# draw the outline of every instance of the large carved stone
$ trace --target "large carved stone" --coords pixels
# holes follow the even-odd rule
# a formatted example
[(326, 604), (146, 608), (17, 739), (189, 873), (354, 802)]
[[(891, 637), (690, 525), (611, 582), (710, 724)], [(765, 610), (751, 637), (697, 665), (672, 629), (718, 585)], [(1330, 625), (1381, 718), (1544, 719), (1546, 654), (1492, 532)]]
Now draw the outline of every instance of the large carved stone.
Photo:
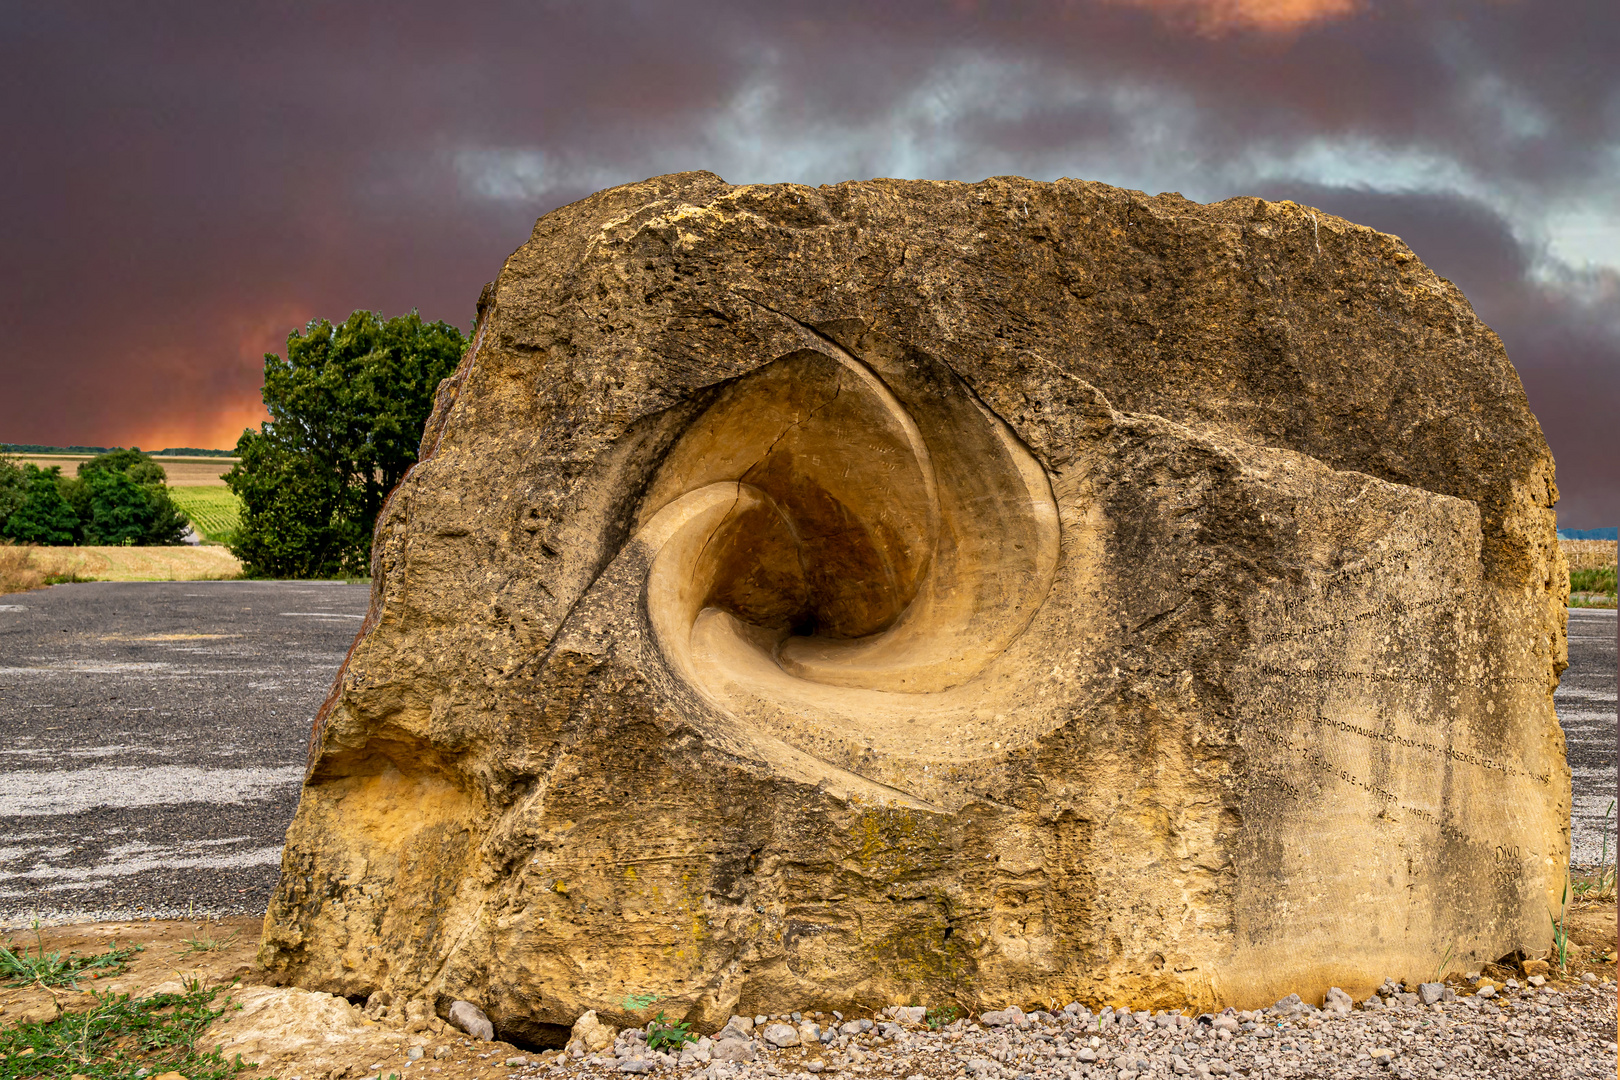
[(730, 1013), (894, 1002), (1240, 1004), (1347, 989), (1543, 948), (1566, 857), (1570, 778), (1550, 695), (1565, 657), (1562, 561), (1554, 537), (1552, 460), (1499, 339), (1397, 239), (1300, 207), (1245, 198), (1207, 206), (1074, 181), (743, 186), (695, 172), (613, 189), (545, 216), (484, 297), (474, 347), (440, 393), (419, 464), (394, 494), (376, 532), (372, 610), (314, 732), (308, 777), (267, 920), (262, 959), (302, 985), (345, 994), (475, 1001), (505, 1034), (553, 1042), (588, 1008), (617, 1025), (659, 1011), (712, 1027)]

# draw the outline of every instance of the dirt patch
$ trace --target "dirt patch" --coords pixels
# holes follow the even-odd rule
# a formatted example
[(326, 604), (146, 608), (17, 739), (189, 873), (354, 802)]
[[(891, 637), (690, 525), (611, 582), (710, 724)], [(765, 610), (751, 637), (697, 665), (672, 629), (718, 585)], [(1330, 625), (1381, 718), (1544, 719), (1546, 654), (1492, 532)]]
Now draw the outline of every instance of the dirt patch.
[[(1583, 902), (1571, 905), (1565, 917), (1565, 930), (1571, 942), (1571, 948), (1580, 954), (1577, 973), (1589, 970), (1601, 977), (1613, 974), (1615, 969), (1613, 962), (1603, 964), (1600, 958), (1605, 955), (1614, 957), (1617, 947), (1617, 904), (1613, 899), (1606, 901)], [(1599, 958), (1598, 962), (1593, 962), (1594, 957)]]
[(122, 993), (141, 998), (159, 992), (180, 992), (185, 982), (199, 979), (204, 986), (226, 985), (235, 1008), (209, 1028), (205, 1043), (219, 1042), (227, 1059), (237, 1053), (258, 1066), (239, 1075), (247, 1079), (273, 1077), (324, 1080), (419, 1073), (441, 1080), (509, 1075), (507, 1060), (519, 1056), (535, 1062), (539, 1056), (503, 1042), (474, 1042), (435, 1017), (409, 1025), (401, 1017), (393, 1020), (368, 1017), (355, 1003), (327, 994), (269, 985), (255, 961), (262, 921), (258, 916), (210, 920), (139, 920), (42, 927), (36, 931), (10, 929), (0, 934), (11, 950), (93, 954), (134, 943), (143, 947), (120, 973), (80, 981), (80, 988), (0, 987), (0, 1027), (53, 1020), (63, 1012), (89, 1008), (98, 993)]

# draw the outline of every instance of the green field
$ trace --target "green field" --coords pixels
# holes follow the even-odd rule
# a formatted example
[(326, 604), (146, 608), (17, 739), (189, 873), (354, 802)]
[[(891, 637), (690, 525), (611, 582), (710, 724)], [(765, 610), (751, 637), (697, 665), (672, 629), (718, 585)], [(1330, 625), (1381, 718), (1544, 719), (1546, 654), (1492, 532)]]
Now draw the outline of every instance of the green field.
[(201, 535), (210, 543), (226, 543), (238, 527), (240, 507), (238, 499), (228, 488), (221, 486), (185, 486), (169, 488), (170, 494), (176, 504), (187, 516)]

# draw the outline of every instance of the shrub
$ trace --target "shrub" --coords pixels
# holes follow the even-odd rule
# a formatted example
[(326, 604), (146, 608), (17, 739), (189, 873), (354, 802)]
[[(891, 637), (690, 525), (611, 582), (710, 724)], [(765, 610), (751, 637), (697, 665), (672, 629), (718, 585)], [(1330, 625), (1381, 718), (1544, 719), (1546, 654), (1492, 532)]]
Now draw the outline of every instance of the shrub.
[(79, 517), (59, 487), (60, 471), (58, 466), (47, 470), (28, 464), (23, 467), (25, 482), (22, 501), (7, 517), (2, 531), (6, 538), (25, 543), (56, 545), (73, 544), (79, 529)]
[(1617, 576), (1616, 567), (1611, 565), (1606, 567), (1579, 569), (1570, 571), (1570, 586), (1572, 592), (1585, 592), (1615, 595), (1617, 591)]
[(82, 524), (85, 543), (101, 545), (139, 544), (144, 545), (171, 545), (181, 543), (188, 522), (161, 485), (150, 486), (137, 483), (127, 472), (97, 469), (82, 473), (82, 481), (89, 497), (89, 518)]

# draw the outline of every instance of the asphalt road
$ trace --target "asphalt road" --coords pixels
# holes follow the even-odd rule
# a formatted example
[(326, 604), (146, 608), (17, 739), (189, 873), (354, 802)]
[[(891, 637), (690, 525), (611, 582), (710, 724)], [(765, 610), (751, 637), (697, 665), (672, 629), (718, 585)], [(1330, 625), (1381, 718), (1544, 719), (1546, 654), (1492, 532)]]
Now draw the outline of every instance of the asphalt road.
[(1555, 704), (1566, 738), (1566, 753), (1573, 775), (1572, 838), (1572, 864), (1593, 867), (1599, 862), (1606, 810), (1608, 815), (1607, 859), (1612, 866), (1616, 852), (1614, 812), (1609, 809), (1617, 794), (1617, 658), (1615, 609), (1571, 609), (1569, 613), (1569, 666), (1555, 694)]
[(15, 925), (30, 918), (164, 916), (262, 912), (279, 871), (280, 847), (297, 802), (310, 725), (361, 622), (369, 597), (368, 586), (325, 583), (181, 582), (73, 584), (0, 597), (0, 925)]
[[(262, 913), (277, 876), (281, 844), (296, 805), (311, 722), (359, 626), (369, 598), (367, 586), (321, 583), (189, 582), (74, 584), (0, 598), (0, 926), (18, 926), (36, 915), (47, 920)], [(1556, 696), (1575, 778), (1575, 863), (1596, 863), (1603, 811), (1616, 793), (1616, 662), (1614, 610), (1574, 609), (1570, 621), (1571, 665)]]

